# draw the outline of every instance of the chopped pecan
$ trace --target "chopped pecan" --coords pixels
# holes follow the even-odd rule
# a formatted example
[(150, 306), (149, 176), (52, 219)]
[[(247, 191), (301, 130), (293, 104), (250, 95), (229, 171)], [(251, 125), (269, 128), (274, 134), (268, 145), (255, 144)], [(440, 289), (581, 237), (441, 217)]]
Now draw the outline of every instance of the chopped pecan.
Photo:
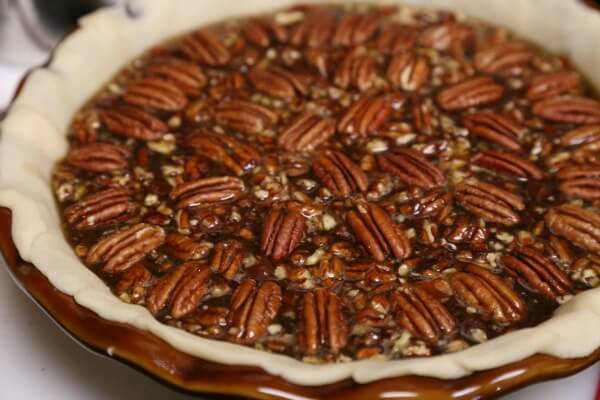
[(170, 192), (170, 198), (174, 200), (178, 200), (175, 206), (177, 209), (203, 207), (209, 207), (218, 204), (224, 204), (234, 202), (242, 198), (245, 193), (245, 186), (243, 181), (239, 178), (228, 176), (216, 176), (183, 183), (177, 186)]
[(323, 118), (311, 112), (305, 112), (298, 117), (287, 127), (283, 131), (280, 135), (278, 141), (279, 147), (289, 151), (309, 151), (314, 149), (319, 145), (328, 140), (331, 136), (335, 134), (335, 119), (327, 117)]
[(446, 181), (443, 173), (420, 152), (413, 149), (401, 149), (394, 152), (381, 155), (376, 158), (381, 169), (399, 178), (405, 183), (428, 189), (444, 185)]
[(559, 190), (569, 196), (576, 197), (588, 200), (596, 200), (600, 199), (600, 167), (593, 165), (570, 165), (560, 169), (555, 176), (560, 180)]
[(223, 66), (229, 63), (231, 59), (231, 55), (228, 49), (221, 42), (216, 33), (208, 29), (203, 29), (192, 34), (185, 36), (181, 44), (183, 53), (190, 59), (194, 61), (198, 61), (209, 66)]
[(128, 168), (128, 159), (130, 156), (130, 151), (126, 148), (117, 144), (99, 143), (91, 143), (81, 146), (72, 148), (66, 157), (66, 163), (74, 167), (87, 171), (99, 173), (123, 171)]
[(309, 92), (309, 83), (306, 77), (285, 69), (277, 67), (270, 67), (266, 68), (253, 68), (248, 75), (249, 80), (257, 90), (265, 93), (270, 96), (280, 98), (286, 100), (291, 100), (297, 95), (307, 95)]
[(142, 223), (132, 226), (118, 231), (102, 238), (94, 245), (90, 249), (86, 257), (86, 263), (93, 266), (103, 264), (102, 270), (106, 273), (113, 273), (123, 271), (131, 267), (146, 257), (146, 255), (163, 244), (165, 240), (165, 231), (160, 227)]
[(168, 131), (168, 127), (164, 122), (148, 113), (132, 107), (123, 106), (121, 107), (101, 110), (99, 114), (100, 121), (105, 125), (107, 129), (116, 134), (136, 139), (151, 141), (157, 141)]
[(146, 300), (146, 306), (152, 314), (156, 315), (169, 304), (170, 310), (170, 315), (175, 319), (179, 319), (194, 311), (201, 303), (203, 298), (207, 293), (210, 282), (212, 271), (206, 265), (195, 262), (189, 262), (179, 266), (159, 279), (155, 285), (148, 290)]
[(560, 141), (561, 145), (566, 146), (577, 146), (600, 141), (600, 125), (586, 125), (571, 130), (567, 132), (561, 137)]
[(376, 47), (381, 53), (388, 54), (394, 54), (409, 50), (413, 48), (417, 40), (418, 30), (413, 27), (398, 23), (390, 23), (383, 28), (377, 39)]
[(287, 212), (280, 208), (273, 208), (267, 215), (263, 227), (261, 241), (261, 247), (265, 255), (269, 256), (275, 261), (280, 260), (288, 256), (299, 244), (303, 237), (305, 222), (303, 215), (296, 211), (288, 210)]
[(234, 130), (249, 134), (253, 134), (260, 133), (269, 127), (276, 124), (279, 118), (276, 112), (268, 108), (249, 101), (241, 100), (232, 100), (221, 103), (215, 110), (215, 118), (218, 123)]
[(418, 41), (421, 46), (436, 49), (434, 50), (445, 51), (464, 48), (468, 46), (473, 38), (473, 32), (469, 27), (453, 22), (446, 22), (438, 25), (434, 25), (423, 30), (418, 37)]
[(69, 224), (80, 230), (93, 230), (105, 227), (118, 222), (124, 221), (139, 209), (139, 204), (131, 200), (132, 192), (126, 188), (110, 188), (89, 195), (83, 198), (76, 203), (68, 207), (63, 211), (66, 219)]
[(578, 74), (573, 72), (557, 72), (534, 77), (531, 82), (526, 92), (526, 97), (531, 101), (535, 101), (564, 94), (578, 94), (580, 91), (580, 78)]
[(575, 245), (586, 250), (600, 254), (600, 215), (593, 211), (574, 205), (566, 204), (552, 208), (545, 214), (545, 222), (551, 232), (568, 240)]
[(455, 197), (460, 205), (469, 211), (487, 221), (496, 223), (507, 226), (518, 224), (521, 220), (519, 212), (525, 210), (525, 204), (520, 196), (498, 187), (492, 184), (478, 181), (472, 183), (462, 182), (455, 188)]
[(446, 237), (449, 242), (456, 243), (464, 243), (475, 248), (480, 248), (481, 246), (485, 246), (489, 236), (488, 230), (486, 228), (473, 224), (465, 217), (459, 217), (455, 222), (452, 228)]
[(207, 84), (207, 78), (200, 67), (196, 64), (173, 57), (169, 57), (150, 64), (146, 69), (147, 74), (154, 77), (165, 79), (171, 82), (186, 94), (192, 96), (199, 96), (202, 88)]
[(191, 239), (189, 236), (173, 232), (169, 232), (166, 237), (166, 253), (178, 260), (185, 261), (196, 260), (202, 258), (206, 255), (207, 250), (205, 247)]
[(290, 35), (290, 43), (296, 46), (302, 45), (313, 48), (323, 46), (329, 42), (334, 32), (335, 26), (335, 17), (328, 13), (313, 13), (305, 16), (293, 29)]
[(536, 115), (547, 120), (560, 123), (585, 124), (600, 124), (600, 102), (593, 99), (573, 96), (555, 96), (536, 102), (532, 107), (532, 112)]
[(481, 112), (468, 115), (463, 118), (464, 124), (471, 134), (478, 136), (507, 149), (514, 151), (522, 151), (523, 149), (519, 141), (526, 128), (517, 121), (509, 116), (493, 112)]
[(346, 216), (346, 220), (357, 238), (374, 259), (380, 262), (384, 261), (389, 254), (393, 254), (397, 258), (401, 260), (409, 256), (411, 252), (411, 245), (402, 228), (394, 223), (390, 217), (383, 209), (376, 205), (371, 203), (366, 203), (357, 205), (356, 210), (349, 211)]
[(335, 194), (342, 196), (348, 196), (358, 191), (365, 191), (368, 186), (368, 178), (361, 168), (348, 158), (344, 153), (337, 151), (333, 151), (325, 153), (314, 161), (313, 168), (315, 174), (327, 188), (328, 188)]
[(394, 88), (400, 88), (406, 91), (417, 91), (428, 81), (430, 69), (427, 59), (423, 56), (414, 54), (410, 52), (404, 52), (398, 54), (391, 59), (387, 69), (387, 77), (389, 81)]
[(431, 100), (423, 101), (417, 96), (413, 96), (411, 100), (411, 113), (414, 126), (417, 131), (430, 135), (432, 134), (436, 125), (436, 112), (432, 103)]
[(232, 137), (228, 136), (211, 133), (198, 133), (187, 136), (187, 144), (200, 154), (215, 162), (223, 164), (238, 176), (243, 174), (254, 166), (256, 162), (260, 159), (259, 153), (249, 145), (240, 142)]
[(361, 91), (365, 91), (372, 87), (376, 74), (376, 68), (375, 61), (369, 54), (360, 54), (355, 52), (351, 52), (338, 64), (334, 78), (334, 83), (338, 86), (344, 89), (355, 87)]
[(422, 339), (431, 344), (436, 344), (441, 340), (444, 335), (452, 335), (456, 330), (456, 324), (452, 316), (441, 302), (436, 298), (425, 290), (417, 286), (406, 287), (403, 291), (397, 291), (392, 294), (392, 302), (396, 311), (396, 317), (403, 328), (410, 332), (412, 336)]
[(150, 77), (135, 81), (127, 87), (122, 97), (126, 103), (143, 108), (148, 108), (163, 111), (169, 111), (173, 112), (181, 110), (186, 106), (188, 101), (183, 91), (177, 86), (169, 81), (156, 77)]
[(511, 176), (521, 179), (534, 179), (539, 180), (545, 178), (545, 173), (530, 161), (510, 153), (498, 151), (487, 151), (485, 152), (477, 153), (472, 159), (473, 164), (493, 172)]
[(410, 218), (417, 219), (434, 217), (438, 220), (441, 220), (444, 216), (448, 214), (448, 208), (451, 207), (452, 199), (452, 195), (444, 190), (435, 190), (430, 193), (409, 203), (400, 210)]
[(337, 354), (347, 345), (348, 339), (348, 329), (346, 319), (343, 312), (342, 303), (336, 294), (324, 288), (320, 288), (304, 294), (302, 305), (302, 317), (299, 338), (300, 343), (306, 354), (315, 355), (322, 349), (333, 354)]
[(389, 100), (383, 96), (372, 97), (368, 96), (361, 98), (352, 105), (338, 123), (338, 131), (351, 134), (354, 133), (361, 135), (368, 135), (376, 133), (379, 128), (387, 121), (392, 112), (392, 108)]
[(337, 24), (332, 40), (333, 45), (337, 46), (352, 47), (363, 44), (369, 40), (376, 32), (378, 28), (378, 16), (374, 13), (355, 13), (351, 14), (347, 14), (341, 17)]
[(466, 267), (466, 272), (456, 272), (450, 276), (450, 283), (458, 299), (467, 306), (472, 308), (483, 315), (484, 318), (489, 319), (501, 324), (509, 324), (518, 322), (525, 318), (526, 314), (526, 308), (523, 300), (518, 293), (511, 288), (501, 277), (489, 271), (482, 267), (471, 264)]
[(252, 344), (266, 335), (268, 327), (277, 315), (282, 302), (282, 295), (280, 287), (274, 281), (266, 281), (258, 289), (256, 281), (249, 279), (245, 279), (235, 290), (231, 298), (230, 308), (231, 312), (230, 329), (230, 333), (234, 339), (246, 344)]
[(504, 268), (508, 274), (512, 276), (520, 282), (524, 287), (545, 297), (550, 300), (555, 301), (557, 297), (566, 295), (572, 292), (573, 285), (568, 275), (559, 268), (551, 261), (532, 248), (519, 248), (511, 255), (506, 255), (500, 258), (500, 263)]
[(241, 242), (235, 240), (219, 242), (215, 247), (214, 254), (210, 262), (210, 265), (213, 271), (223, 274), (226, 279), (231, 280), (235, 277), (243, 261), (244, 253)]
[(491, 77), (483, 76), (468, 79), (440, 91), (436, 98), (440, 107), (447, 111), (457, 111), (492, 103), (500, 99), (504, 93), (504, 87), (494, 81)]
[(243, 25), (243, 32), (248, 41), (257, 46), (265, 48), (269, 47), (273, 41), (284, 43), (288, 41), (288, 33), (285, 27), (279, 24), (270, 18), (251, 18)]
[(531, 60), (533, 55), (529, 50), (529, 46), (524, 43), (516, 41), (509, 41), (494, 47), (478, 51), (474, 56), (474, 64), (477, 69), (483, 72), (491, 73), (495, 73), (503, 71), (510, 71), (511, 69), (521, 67), (526, 64)]

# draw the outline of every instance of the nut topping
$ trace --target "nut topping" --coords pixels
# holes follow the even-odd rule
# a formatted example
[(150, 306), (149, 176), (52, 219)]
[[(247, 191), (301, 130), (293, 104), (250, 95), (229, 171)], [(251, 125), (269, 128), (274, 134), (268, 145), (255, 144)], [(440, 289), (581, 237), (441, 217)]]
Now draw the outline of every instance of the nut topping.
[(596, 124), (600, 123), (600, 102), (592, 99), (570, 96), (557, 96), (539, 101), (532, 106), (532, 111), (535, 115), (553, 122), (579, 124)]
[(531, 101), (534, 101), (569, 93), (578, 94), (580, 87), (580, 78), (577, 73), (569, 72), (557, 72), (543, 75), (533, 78), (531, 83), (526, 93), (527, 98)]
[(429, 66), (427, 60), (424, 56), (418, 56), (408, 52), (404, 52), (393, 57), (390, 62), (387, 71), (387, 77), (391, 84), (396, 88), (400, 88), (406, 91), (415, 91), (421, 88), (427, 81), (429, 77)]
[(159, 119), (141, 110), (131, 107), (124, 106), (119, 108), (101, 110), (99, 114), (100, 121), (113, 133), (136, 139), (148, 141), (157, 141), (168, 131), (168, 127)]
[(215, 250), (210, 265), (213, 271), (220, 273), (228, 280), (232, 280), (235, 276), (242, 264), (244, 254), (242, 246), (240, 242), (234, 240), (232, 241), (218, 243), (215, 247)]
[(256, 150), (250, 146), (242, 143), (229, 136), (220, 135), (208, 133), (191, 134), (187, 139), (188, 144), (198, 153), (210, 159), (215, 162), (224, 164), (228, 168), (237, 175), (242, 175), (258, 161), (260, 156)]
[(480, 112), (466, 116), (463, 120), (470, 133), (510, 150), (519, 152), (523, 150), (520, 143), (520, 139), (525, 130), (523, 126), (513, 119), (505, 115), (488, 112)]
[(216, 121), (221, 124), (231, 129), (247, 134), (254, 134), (262, 132), (265, 129), (277, 123), (278, 119), (277, 113), (267, 108), (248, 101), (237, 100), (233, 100), (222, 103), (215, 111)]
[(365, 43), (375, 34), (378, 29), (378, 19), (376, 14), (360, 14), (348, 14), (341, 17), (337, 24), (332, 41), (334, 46), (354, 47)]
[(302, 305), (302, 327), (299, 339), (302, 346), (307, 354), (314, 355), (318, 353), (321, 348), (325, 348), (333, 354), (338, 354), (346, 345), (348, 341), (348, 330), (346, 320), (342, 308), (342, 304), (338, 297), (327, 289), (323, 288), (319, 288), (304, 295)]
[(439, 92), (436, 99), (441, 108), (448, 111), (458, 111), (487, 104), (492, 103), (500, 99), (504, 93), (504, 87), (494, 82), (491, 77), (476, 77), (459, 83)]
[(250, 81), (258, 91), (262, 91), (268, 95), (286, 100), (291, 100), (297, 95), (307, 95), (309, 91), (308, 83), (305, 77), (300, 76), (284, 69), (272, 67), (270, 68), (255, 68), (247, 75)]
[(254, 18), (247, 21), (243, 28), (243, 32), (245, 36), (250, 42), (259, 47), (266, 48), (270, 46), (273, 40), (284, 44), (288, 39), (288, 33), (286, 29), (271, 19), (267, 18)]
[(364, 191), (367, 189), (368, 181), (366, 174), (343, 153), (336, 151), (322, 155), (314, 161), (313, 169), (318, 178), (322, 181), (324, 185), (337, 195), (348, 196), (358, 191)]
[(507, 42), (492, 48), (479, 51), (474, 55), (474, 63), (476, 68), (483, 72), (492, 73), (496, 73), (501, 71), (505, 71), (519, 67), (527, 63), (532, 57), (532, 55), (529, 51), (528, 47), (525, 43), (517, 42)]
[(521, 179), (543, 179), (545, 175), (534, 163), (513, 154), (499, 151), (486, 151), (488, 152), (477, 153), (472, 159), (473, 164), (486, 169), (500, 173), (500, 174), (512, 176)]
[(202, 89), (207, 83), (207, 79), (201, 68), (193, 63), (172, 57), (150, 64), (147, 70), (149, 75), (170, 81), (187, 95), (196, 96), (200, 94)]
[(600, 253), (600, 216), (595, 212), (578, 206), (565, 204), (551, 209), (545, 214), (545, 221), (551, 232), (568, 240), (575, 245), (591, 252)]
[(355, 209), (349, 212), (346, 217), (347, 222), (358, 239), (375, 260), (380, 261), (384, 261), (387, 255), (392, 254), (400, 260), (409, 256), (411, 252), (411, 245), (402, 228), (394, 224), (394, 223), (386, 212), (377, 205), (370, 203), (360, 204)]
[(376, 67), (374, 59), (366, 54), (349, 53), (342, 61), (337, 69), (334, 79), (335, 84), (344, 89), (348, 89), (350, 87), (355, 87), (361, 91), (366, 91), (371, 87), (376, 76)]
[(139, 205), (131, 200), (131, 191), (125, 188), (110, 188), (87, 196), (76, 203), (66, 208), (64, 214), (66, 219), (69, 224), (80, 230), (94, 230), (106, 227), (119, 221), (125, 219), (138, 210)]
[(445, 181), (443, 173), (420, 153), (414, 150), (407, 150), (403, 149), (392, 153), (378, 156), (378, 162), (381, 169), (393, 175), (398, 177), (404, 182), (408, 184), (424, 188), (432, 188), (444, 185)]
[(126, 270), (140, 261), (149, 253), (162, 245), (165, 240), (165, 233), (162, 228), (142, 223), (133, 226), (116, 232), (103, 238), (90, 248), (86, 258), (86, 262), (91, 265), (103, 264), (102, 269), (104, 272), (109, 274)]
[(222, 66), (228, 64), (231, 58), (231, 55), (229, 51), (221, 42), (216, 34), (209, 30), (205, 29), (184, 37), (182, 44), (182, 51), (188, 58), (194, 61), (198, 61), (209, 66)]
[(328, 140), (335, 132), (335, 120), (331, 118), (322, 118), (310, 112), (306, 112), (297, 118), (283, 131), (279, 137), (278, 143), (281, 148), (290, 151), (301, 151), (312, 150), (322, 143)]
[(589, 200), (595, 200), (600, 199), (600, 167), (592, 165), (572, 165), (561, 169), (556, 173), (556, 177), (560, 180), (559, 190), (567, 196)]
[(119, 145), (103, 143), (93, 143), (73, 148), (66, 157), (66, 163), (77, 168), (87, 171), (99, 173), (125, 170), (128, 166), (128, 160), (130, 153), (128, 149)]
[(509, 226), (520, 223), (519, 211), (525, 210), (525, 205), (521, 197), (491, 184), (480, 182), (467, 183), (463, 182), (456, 187), (455, 195), (459, 204), (469, 211), (487, 221)]
[(338, 123), (338, 130), (342, 132), (351, 134), (354, 133), (361, 135), (368, 135), (376, 133), (379, 128), (386, 122), (392, 111), (389, 100), (382, 96), (377, 97), (363, 97), (352, 105)]
[(206, 207), (218, 204), (224, 204), (234, 202), (238, 200), (244, 196), (245, 189), (244, 182), (238, 178), (227, 176), (221, 177), (212, 177), (184, 183), (174, 188), (170, 195), (171, 199), (177, 200), (175, 207), (179, 209), (185, 208)]
[(305, 224), (304, 217), (298, 212), (290, 210), (286, 211), (279, 208), (274, 208), (268, 214), (265, 219), (262, 234), (261, 243), (261, 247), (265, 255), (269, 256), (276, 261), (280, 260), (288, 256), (298, 245), (303, 235)]
[(184, 108), (187, 104), (187, 98), (183, 92), (174, 84), (159, 78), (146, 78), (135, 82), (127, 87), (123, 97), (128, 104), (142, 108), (149, 108), (164, 111), (178, 111)]

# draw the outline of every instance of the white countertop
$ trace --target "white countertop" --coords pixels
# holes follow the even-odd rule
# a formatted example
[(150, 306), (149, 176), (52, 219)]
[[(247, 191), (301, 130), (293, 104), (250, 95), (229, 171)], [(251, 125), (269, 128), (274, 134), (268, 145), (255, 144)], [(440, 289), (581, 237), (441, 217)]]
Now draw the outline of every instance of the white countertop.
[[(6, 270), (2, 260), (0, 267), (0, 340), (2, 351), (0, 358), (0, 399), (90, 400), (111, 399), (171, 399), (176, 400), (191, 399), (192, 397), (178, 393), (152, 380), (139, 372), (114, 361), (96, 355), (82, 348), (60, 330), (13, 282)], [(596, 385), (600, 377), (600, 362), (575, 376), (532, 386), (505, 397), (506, 400), (566, 399), (593, 400)], [(6, 105), (22, 72), (22, 68), (0, 63), (0, 110)]]

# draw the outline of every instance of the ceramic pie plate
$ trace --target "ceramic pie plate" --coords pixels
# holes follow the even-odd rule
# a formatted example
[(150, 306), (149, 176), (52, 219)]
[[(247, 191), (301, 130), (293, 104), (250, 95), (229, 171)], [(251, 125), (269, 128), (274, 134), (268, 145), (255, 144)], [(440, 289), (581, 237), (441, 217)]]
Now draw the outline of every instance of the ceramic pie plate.
[[(580, 338), (579, 332), (598, 332), (600, 328), (600, 305), (598, 289), (589, 291), (569, 302), (542, 328), (522, 330), (468, 350), (457, 356), (390, 362), (363, 361), (343, 367), (307, 366), (299, 362), (259, 355), (255, 350), (243, 349), (233, 357), (216, 355), (221, 348), (231, 353), (235, 345), (207, 343), (196, 346), (185, 333), (159, 335), (161, 329), (148, 322), (137, 307), (114, 314), (110, 312), (112, 301), (117, 301), (99, 279), (83, 268), (70, 276), (57, 263), (73, 266), (74, 255), (63, 252), (68, 246), (62, 235), (49, 184), (52, 166), (65, 152), (64, 132), (72, 115), (119, 67), (151, 45), (210, 21), (216, 21), (225, 17), (264, 11), (294, 3), (286, 1), (263, 1), (243, 4), (181, 1), (167, 3), (159, 1), (133, 2), (127, 10), (116, 9), (104, 10), (84, 19), (80, 27), (60, 44), (47, 66), (32, 73), (23, 81), (3, 127), (3, 142), (1, 148), (0, 203), (5, 206), (0, 215), (1, 248), (15, 279), (62, 327), (81, 342), (95, 350), (123, 361), (183, 390), (194, 392), (245, 396), (259, 398), (468, 398), (497, 395), (533, 382), (571, 374), (600, 360), (600, 337), (592, 335)], [(480, 2), (466, 0), (453, 2), (431, 1), (427, 5), (461, 10), (495, 24), (507, 26), (517, 33), (552, 50), (567, 53), (594, 84), (599, 85), (600, 54), (588, 51), (593, 38), (600, 34), (598, 17), (579, 3), (546, 0), (542, 14), (536, 1), (526, 1), (508, 9), (502, 1), (488, 2), (483, 9)], [(96, 55), (104, 51), (108, 55), (91, 66), (86, 48), (93, 48)], [(575, 20), (581, 29), (575, 36), (566, 29)], [(502, 350), (509, 343), (511, 351)]]

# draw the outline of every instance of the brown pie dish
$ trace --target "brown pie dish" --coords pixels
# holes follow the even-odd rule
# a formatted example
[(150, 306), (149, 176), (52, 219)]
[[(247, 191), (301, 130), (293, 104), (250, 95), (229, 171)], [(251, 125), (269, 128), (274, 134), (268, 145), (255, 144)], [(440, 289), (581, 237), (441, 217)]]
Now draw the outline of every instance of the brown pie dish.
[[(600, 329), (600, 211), (600, 105), (591, 86), (567, 57), (552, 54), (505, 30), (456, 12), (420, 9), (399, 5), (289, 5), (282, 9), (218, 22), (180, 27), (138, 47), (146, 50), (118, 72), (113, 62), (96, 88), (90, 82), (72, 99), (78, 79), (62, 82), (39, 72), (29, 77), (3, 128), (11, 132), (44, 131), (39, 158), (18, 163), (40, 172), (6, 177), (1, 183), (0, 203), (13, 210), (2, 215), (3, 251), (15, 276), (58, 322), (82, 341), (186, 390), (257, 397), (292, 395), (347, 398), (421, 396), (425, 398), (489, 396), (533, 381), (575, 372), (598, 359), (598, 335), (580, 335)], [(128, 9), (128, 30), (152, 20), (147, 10), (179, 12), (186, 6), (153, 5), (146, 10)], [(50, 107), (57, 115), (36, 115), (35, 84), (43, 101), (59, 94), (72, 103), (66, 110)], [(68, 38), (48, 68), (73, 65)], [(3, 153), (27, 144), (31, 134), (4, 145)], [(103, 30), (117, 18), (109, 11), (95, 21)]]

